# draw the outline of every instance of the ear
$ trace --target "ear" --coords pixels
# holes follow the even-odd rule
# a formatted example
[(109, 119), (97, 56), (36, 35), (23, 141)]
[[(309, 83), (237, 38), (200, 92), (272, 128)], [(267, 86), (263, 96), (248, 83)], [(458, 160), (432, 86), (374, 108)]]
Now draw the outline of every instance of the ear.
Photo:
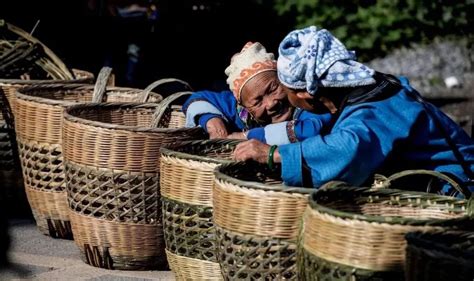
[(298, 91), (296, 94), (299, 99), (313, 99), (313, 96), (306, 91)]

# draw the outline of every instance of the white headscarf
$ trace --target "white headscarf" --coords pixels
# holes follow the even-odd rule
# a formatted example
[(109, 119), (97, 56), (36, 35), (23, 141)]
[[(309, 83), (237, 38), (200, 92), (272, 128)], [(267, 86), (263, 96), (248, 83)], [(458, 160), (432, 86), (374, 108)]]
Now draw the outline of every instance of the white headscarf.
[(356, 57), (354, 51), (348, 51), (343, 44), (328, 31), (325, 29), (318, 30), (316, 26), (311, 26), (306, 28), (292, 31), (284, 38), (279, 47), (279, 55), (277, 64), (278, 76), (281, 82), (288, 87), (296, 89), (305, 89), (314, 96), (319, 86), (328, 87), (351, 87), (372, 84), (376, 82), (373, 78), (374, 70), (362, 64), (355, 61)]

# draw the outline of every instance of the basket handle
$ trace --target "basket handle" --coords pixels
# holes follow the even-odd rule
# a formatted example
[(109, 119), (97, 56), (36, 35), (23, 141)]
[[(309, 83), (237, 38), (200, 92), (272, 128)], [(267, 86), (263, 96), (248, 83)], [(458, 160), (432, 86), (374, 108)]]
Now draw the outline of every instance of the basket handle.
[(465, 189), (457, 182), (450, 177), (442, 173), (436, 171), (430, 170), (419, 169), (417, 170), (405, 170), (394, 174), (388, 177), (388, 178), (382, 175), (378, 174), (375, 175), (375, 181), (372, 187), (374, 189), (389, 188), (392, 182), (396, 180), (407, 176), (418, 175), (429, 175), (434, 177), (445, 181), (451, 185), (455, 189), (462, 194), (467, 198), (471, 197), (471, 192)]
[(92, 98), (92, 102), (94, 103), (98, 103), (102, 102), (105, 92), (106, 91), (107, 83), (110, 77), (112, 72), (112, 68), (108, 67), (102, 67), (102, 68), (99, 73), (94, 87), (94, 90)]
[(182, 80), (175, 78), (163, 78), (165, 79), (160, 79), (152, 83), (143, 90), (141, 94), (140, 101), (141, 102), (146, 102), (148, 99), (150, 92), (155, 88), (159, 86), (167, 83), (178, 82), (184, 85), (188, 90), (193, 91), (192, 87), (186, 82)]
[(174, 102), (180, 98), (187, 95), (190, 95), (194, 92), (188, 91), (181, 91), (183, 92), (179, 92), (172, 94), (161, 101), (158, 105), (155, 112), (154, 113), (150, 122), (150, 127), (154, 128), (158, 127), (159, 122), (160, 123), (161, 119), (166, 111), (167, 108)]

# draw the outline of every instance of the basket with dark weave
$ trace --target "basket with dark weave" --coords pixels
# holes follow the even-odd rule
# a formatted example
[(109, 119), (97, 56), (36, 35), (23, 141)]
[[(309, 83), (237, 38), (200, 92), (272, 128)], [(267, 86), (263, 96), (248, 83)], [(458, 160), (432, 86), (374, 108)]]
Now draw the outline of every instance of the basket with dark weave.
[(154, 83), (144, 90), (129, 88), (121, 88), (117, 87), (105, 88), (105, 80), (99, 77), (98, 81), (103, 81), (95, 86), (80, 84), (56, 84), (32, 86), (21, 89), (16, 95), (16, 129), (20, 158), (27, 197), (38, 227), (42, 233), (61, 238), (71, 238), (72, 234), (68, 217), (68, 210), (66, 200), (65, 179), (63, 161), (63, 140), (62, 136), (63, 112), (69, 106), (80, 103), (86, 103), (95, 100), (115, 101), (126, 99), (130, 101), (135, 101), (146, 96), (153, 101), (158, 102), (162, 99), (159, 94), (149, 92), (161, 81)]
[(304, 225), (301, 236), (298, 266), (301, 280), (403, 280), (406, 248), (405, 234), (414, 231), (429, 231), (438, 230), (442, 231), (459, 228), (473, 228), (473, 222), (468, 214), (468, 200), (461, 199), (421, 192), (407, 191), (395, 189), (374, 189), (363, 187), (353, 187), (341, 182), (330, 182), (321, 188), (310, 197), (309, 204), (304, 217)]
[[(63, 141), (69, 213), (73, 230), (75, 243), (79, 247), (83, 261), (97, 267), (112, 269), (141, 270), (162, 268), (166, 265), (161, 214), (159, 176), (160, 172), (160, 147), (180, 141), (205, 138), (204, 131), (200, 128), (176, 128), (172, 125), (182, 122), (173, 122), (172, 104), (191, 92), (180, 92), (167, 97), (159, 105), (139, 103), (87, 104), (74, 106), (67, 109), (64, 119)], [(185, 119), (182, 111), (178, 117)]]
[(161, 149), (160, 167), (161, 175), (160, 179), (163, 216), (163, 224), (167, 258), (171, 269), (179, 280), (223, 280), (216, 254), (216, 241), (213, 220), (212, 189), (214, 182), (214, 170), (218, 165), (231, 162), (232, 153), (239, 140), (206, 140), (204, 141), (188, 141), (166, 147)]
[(460, 281), (470, 281), (474, 280), (474, 232), (460, 231), (439, 231), (435, 232), (413, 232), (406, 235), (407, 244), (406, 259), (406, 268), (405, 279), (408, 281), (419, 281), (423, 280), (438, 281), (449, 281), (453, 280)]
[(217, 237), (217, 257), (225, 280), (266, 280), (297, 279), (296, 262), (297, 236), (302, 216), (307, 204), (308, 196), (312, 189), (292, 187), (282, 185), (279, 170), (269, 170), (267, 166), (251, 162), (247, 163), (241, 163), (223, 164), (215, 169), (215, 183), (213, 191), (214, 221)]

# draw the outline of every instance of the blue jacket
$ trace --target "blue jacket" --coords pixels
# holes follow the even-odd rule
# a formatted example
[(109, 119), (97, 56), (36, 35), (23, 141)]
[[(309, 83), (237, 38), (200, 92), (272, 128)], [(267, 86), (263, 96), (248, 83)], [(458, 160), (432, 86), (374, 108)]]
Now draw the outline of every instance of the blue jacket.
[[(426, 169), (451, 173), (463, 181), (467, 181), (468, 177), (463, 171), (452, 151), (442, 134), (437, 128), (432, 118), (425, 110), (422, 104), (414, 100), (407, 92), (415, 90), (409, 85), (407, 79), (400, 78), (403, 88), (400, 92), (384, 100), (357, 104), (345, 107), (329, 133), (312, 137), (298, 143), (283, 145), (279, 147), (282, 163), (282, 178), (287, 185), (301, 186), (303, 182), (303, 168), (309, 170), (314, 188), (332, 180), (342, 180), (357, 186), (362, 184), (375, 173), (389, 175), (393, 172), (410, 169)], [(472, 169), (474, 168), (474, 143), (463, 129), (433, 105), (428, 103), (431, 108), (453, 140)]]
[(330, 124), (332, 118), (331, 114), (316, 114), (299, 109), (295, 110), (292, 121), (278, 123), (265, 126), (259, 124), (248, 122), (246, 111), (237, 105), (237, 102), (231, 91), (216, 92), (208, 91), (195, 92), (183, 105), (183, 111), (186, 115), (186, 127), (193, 127), (198, 125), (205, 129), (208, 121), (212, 118), (217, 117), (223, 119), (229, 132), (239, 132), (244, 130), (248, 130), (248, 139), (257, 139), (264, 143), (280, 145), (300, 141), (318, 134), (324, 126)]

